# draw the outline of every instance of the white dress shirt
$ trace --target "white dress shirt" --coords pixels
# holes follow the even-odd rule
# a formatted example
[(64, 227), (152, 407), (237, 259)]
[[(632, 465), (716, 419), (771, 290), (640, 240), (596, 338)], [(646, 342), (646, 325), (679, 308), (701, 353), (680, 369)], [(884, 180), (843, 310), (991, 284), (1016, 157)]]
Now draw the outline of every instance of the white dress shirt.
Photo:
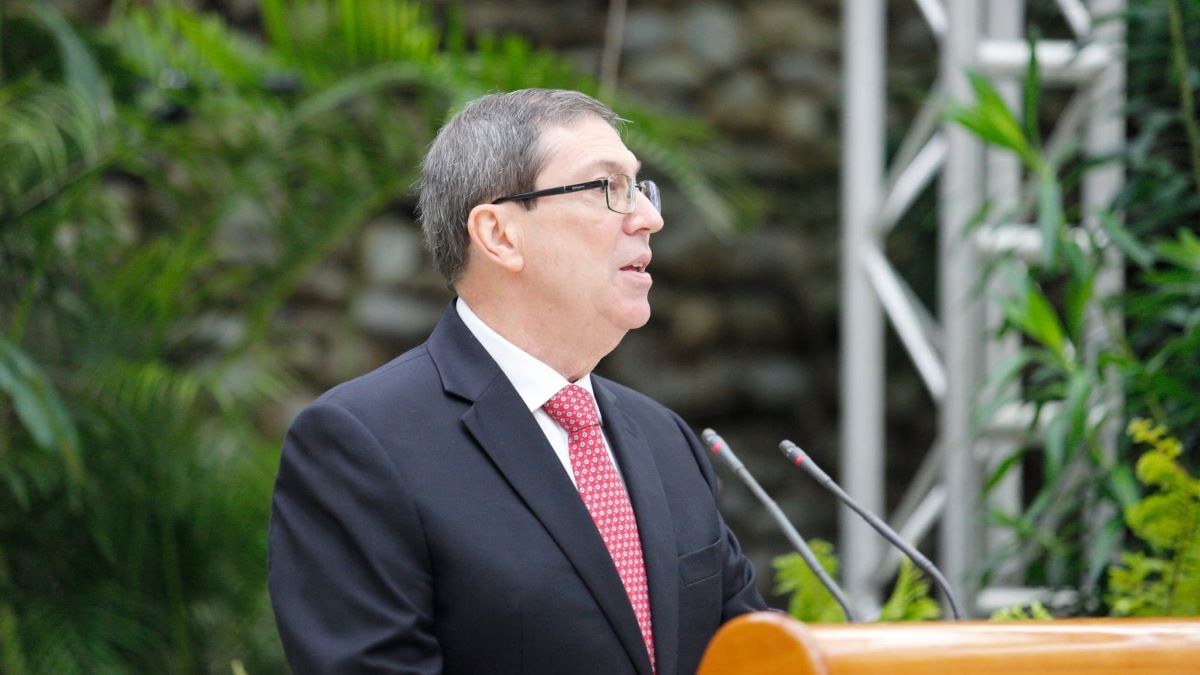
[[(485, 323), (473, 312), (462, 298), (457, 298), (456, 311), (468, 329), (482, 345), (511, 383), (535, 419), (573, 483), (575, 478), (570, 462), (568, 433), (541, 408), (546, 402), (569, 384), (575, 384), (587, 390), (594, 397), (594, 392), (589, 373), (571, 383), (551, 367), (521, 349), (499, 334)], [(597, 415), (601, 422), (601, 430), (609, 457), (620, 472), (611, 448), (611, 443), (603, 431), (603, 420), (597, 405)]]

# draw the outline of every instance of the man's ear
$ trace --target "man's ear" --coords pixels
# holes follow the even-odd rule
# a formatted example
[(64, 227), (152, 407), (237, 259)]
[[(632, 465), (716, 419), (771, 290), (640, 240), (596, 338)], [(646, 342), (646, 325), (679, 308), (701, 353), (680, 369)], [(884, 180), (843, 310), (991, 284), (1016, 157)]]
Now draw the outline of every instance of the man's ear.
[(475, 206), (470, 212), (467, 219), (467, 229), (470, 238), (477, 250), (477, 254), (485, 260), (513, 272), (519, 272), (524, 266), (523, 235), (523, 223), (519, 216), (512, 211), (517, 204), (483, 204)]

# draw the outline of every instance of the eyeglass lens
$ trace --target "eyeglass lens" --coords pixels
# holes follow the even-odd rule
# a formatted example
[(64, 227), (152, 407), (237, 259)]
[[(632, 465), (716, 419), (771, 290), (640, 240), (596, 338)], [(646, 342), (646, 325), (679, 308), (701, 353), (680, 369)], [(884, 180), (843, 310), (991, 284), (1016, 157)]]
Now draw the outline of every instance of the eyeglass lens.
[(640, 190), (657, 210), (661, 210), (661, 199), (657, 185), (651, 180), (645, 180), (636, 183), (629, 176), (622, 174), (613, 174), (608, 177), (606, 188), (606, 197), (609, 208), (614, 211), (627, 214), (635, 212), (636, 192)]

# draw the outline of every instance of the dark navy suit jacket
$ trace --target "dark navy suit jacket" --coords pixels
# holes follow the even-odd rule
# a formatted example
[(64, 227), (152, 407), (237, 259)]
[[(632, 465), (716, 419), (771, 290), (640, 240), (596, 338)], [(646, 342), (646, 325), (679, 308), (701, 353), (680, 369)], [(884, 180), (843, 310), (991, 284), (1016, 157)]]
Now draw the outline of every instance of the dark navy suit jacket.
[[(295, 673), (651, 673), (636, 619), (611, 559), (576, 490), (533, 417), (503, 373), (461, 321), (452, 305), (427, 342), (376, 370), (328, 392), (300, 413), (286, 437), (275, 489), (269, 540), (269, 589), (284, 650)], [(630, 493), (644, 550), (659, 673), (694, 673), (706, 645), (721, 623), (739, 614), (765, 608), (751, 567), (717, 511), (714, 474), (696, 437), (676, 414), (637, 392), (594, 375), (594, 388), (607, 435)]]

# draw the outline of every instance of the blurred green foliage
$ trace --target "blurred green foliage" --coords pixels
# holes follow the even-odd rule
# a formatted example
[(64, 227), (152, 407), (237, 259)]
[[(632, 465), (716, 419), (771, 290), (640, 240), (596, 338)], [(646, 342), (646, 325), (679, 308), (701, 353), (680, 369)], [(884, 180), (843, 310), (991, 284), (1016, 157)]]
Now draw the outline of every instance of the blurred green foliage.
[[(812, 623), (840, 623), (846, 620), (845, 614), (833, 596), (828, 592), (798, 553), (790, 553), (775, 557), (772, 562), (775, 573), (775, 592), (789, 597), (788, 613), (798, 620)], [(930, 584), (907, 558), (903, 558), (891, 594), (885, 603), (877, 620), (883, 622), (932, 620), (939, 617), (941, 612), (937, 602), (930, 597)], [(839, 562), (830, 543), (815, 538), (809, 543), (814, 555), (831, 578), (836, 578)]]
[(941, 617), (941, 610), (937, 602), (930, 596), (931, 588), (930, 584), (907, 557), (902, 559), (892, 593), (882, 607), (879, 621), (884, 622), (933, 620)]
[[(1002, 258), (988, 271), (1002, 280), (1003, 333), (1020, 336), (1019, 352), (987, 376), (975, 421), (981, 425), (1005, 405), (1019, 401), (1036, 410), (1025, 442), (988, 477), (989, 490), (1031, 458), (1042, 468), (1036, 491), (1020, 513), (992, 512), (991, 517), (1014, 531), (1011, 545), (999, 551), (982, 572), (985, 579), (1000, 565), (1018, 563), (1028, 584), (1081, 590), (1077, 612), (1104, 613), (1105, 572), (1116, 559), (1125, 529), (1121, 514), (1137, 511), (1141, 490), (1135, 477), (1127, 443), (1109, 446), (1126, 419), (1144, 415), (1181, 432), (1182, 447), (1194, 452), (1200, 439), (1200, 242), (1194, 233), (1200, 213), (1200, 141), (1193, 103), (1200, 80), (1200, 7), (1180, 5), (1177, 0), (1134, 0), (1129, 6), (1129, 104), (1125, 110), (1133, 136), (1119, 156), (1082, 159), (1075, 155), (1079, 143), (1067, 143), (1053, 154), (1040, 140), (1038, 63), (1031, 61), (1023, 95), (1025, 118), (1022, 123), (987, 79), (974, 75), (975, 102), (951, 108), (950, 117), (990, 144), (1019, 156), (1028, 176), (1043, 243), (1040, 259), (1030, 264), (1013, 257)], [(1078, 194), (1083, 176), (1119, 164), (1126, 174), (1125, 189), (1108, 209), (1086, 214), (1067, 198)], [(1124, 254), (1127, 287), (1113, 294), (1105, 273)], [(989, 213), (986, 222), (1001, 222), (1021, 215)]]
[[(400, 0), (262, 0), (263, 36), (237, 33), (220, 18), (171, 3), (115, 2), (102, 25), (83, 25), (39, 0), (0, 3), (0, 309), (0, 670), (5, 673), (278, 672), (284, 670), (265, 592), (265, 537), (279, 438), (263, 437), (259, 413), (293, 383), (277, 313), (308, 273), (371, 217), (406, 202), (422, 152), (451, 109), (486, 91), (529, 86), (570, 87), (594, 93), (597, 86), (556, 57), (514, 37), (466, 36), (458, 22), (435, 23), (424, 5)], [(703, 125), (619, 101), (616, 108), (632, 121), (629, 145), (694, 201), (715, 227), (730, 228), (753, 211), (738, 208), (741, 191), (692, 148), (709, 134)]]
[[(1012, 256), (1002, 257), (986, 271), (1004, 281), (998, 301), (1005, 321), (1000, 334), (1018, 334), (1022, 348), (987, 376), (977, 406), (976, 424), (981, 426), (1008, 403), (1030, 403), (1036, 412), (1024, 444), (998, 465), (986, 481), (989, 490), (1035, 454), (1043, 472), (1022, 512), (989, 514), (1016, 535), (980, 572), (985, 579), (1001, 565), (1018, 561), (1028, 584), (1079, 590), (1079, 605), (1055, 611), (1145, 616), (1200, 615), (1200, 483), (1187, 472), (1200, 440), (1200, 238), (1194, 232), (1200, 217), (1200, 133), (1194, 100), (1200, 85), (1200, 67), (1187, 56), (1200, 54), (1200, 5), (1183, 6), (1176, 0), (1133, 0), (1127, 13), (1130, 102), (1126, 109), (1133, 137), (1120, 156), (1079, 160), (1077, 141), (1051, 150), (1041, 139), (1039, 68), (1036, 59), (1029, 62), (1019, 118), (987, 77), (969, 73), (975, 101), (951, 105), (946, 116), (990, 145), (1014, 153), (1025, 169), (1032, 212), (1043, 238), (1039, 259), (1031, 264)], [(840, 609), (796, 553), (775, 558), (777, 592), (790, 596), (789, 613), (806, 622), (842, 621)], [(1075, 228), (1085, 214), (1069, 203), (1085, 174), (1120, 162), (1126, 173), (1125, 189), (1110, 207), (1086, 217), (1095, 219), (1090, 228)], [(933, 619), (939, 613), (926, 584), (910, 566), (903, 567), (881, 620)], [(1132, 440), (1153, 445), (1133, 467), (1125, 445), (1115, 456), (1104, 446), (1125, 418), (1150, 417), (1130, 424)], [(1099, 285), (1116, 252), (1125, 256), (1130, 280), (1125, 292), (1103, 297)], [(1050, 619), (1050, 611), (1039, 603), (995, 612), (996, 620)], [(835, 575), (838, 563), (829, 544), (814, 541), (813, 548), (826, 570)], [(974, 228), (997, 222), (1021, 222), (1020, 215), (986, 209)], [(1180, 440), (1168, 437), (1160, 424), (1183, 430)], [(1095, 514), (1111, 514), (1097, 527), (1088, 527)], [(1126, 527), (1137, 539), (1119, 546)], [(1114, 381), (1125, 396), (1110, 396)], [(1157, 492), (1143, 496), (1139, 482)]]
[(1200, 616), (1200, 479), (1195, 478), (1178, 462), (1183, 446), (1161, 425), (1155, 425), (1143, 418), (1131, 420), (1127, 432), (1136, 443), (1150, 446), (1137, 461), (1137, 478), (1154, 491), (1128, 507), (1124, 514), (1131, 532), (1149, 547), (1149, 552), (1126, 551), (1121, 554), (1121, 564), (1109, 568), (1108, 602), (1115, 616)]
[(1028, 605), (1019, 605), (1014, 607), (1004, 608), (996, 611), (989, 618), (994, 621), (1046, 620), (1053, 619), (1053, 616), (1047, 608), (1040, 602), (1034, 602)]
[[(788, 613), (798, 620), (815, 623), (832, 623), (845, 621), (845, 614), (835, 599), (824, 587), (799, 553), (789, 553), (775, 557), (772, 561), (775, 584), (774, 592), (789, 597)], [(839, 564), (831, 543), (823, 540), (814, 539), (808, 542), (813, 554), (831, 578), (836, 578)]]

